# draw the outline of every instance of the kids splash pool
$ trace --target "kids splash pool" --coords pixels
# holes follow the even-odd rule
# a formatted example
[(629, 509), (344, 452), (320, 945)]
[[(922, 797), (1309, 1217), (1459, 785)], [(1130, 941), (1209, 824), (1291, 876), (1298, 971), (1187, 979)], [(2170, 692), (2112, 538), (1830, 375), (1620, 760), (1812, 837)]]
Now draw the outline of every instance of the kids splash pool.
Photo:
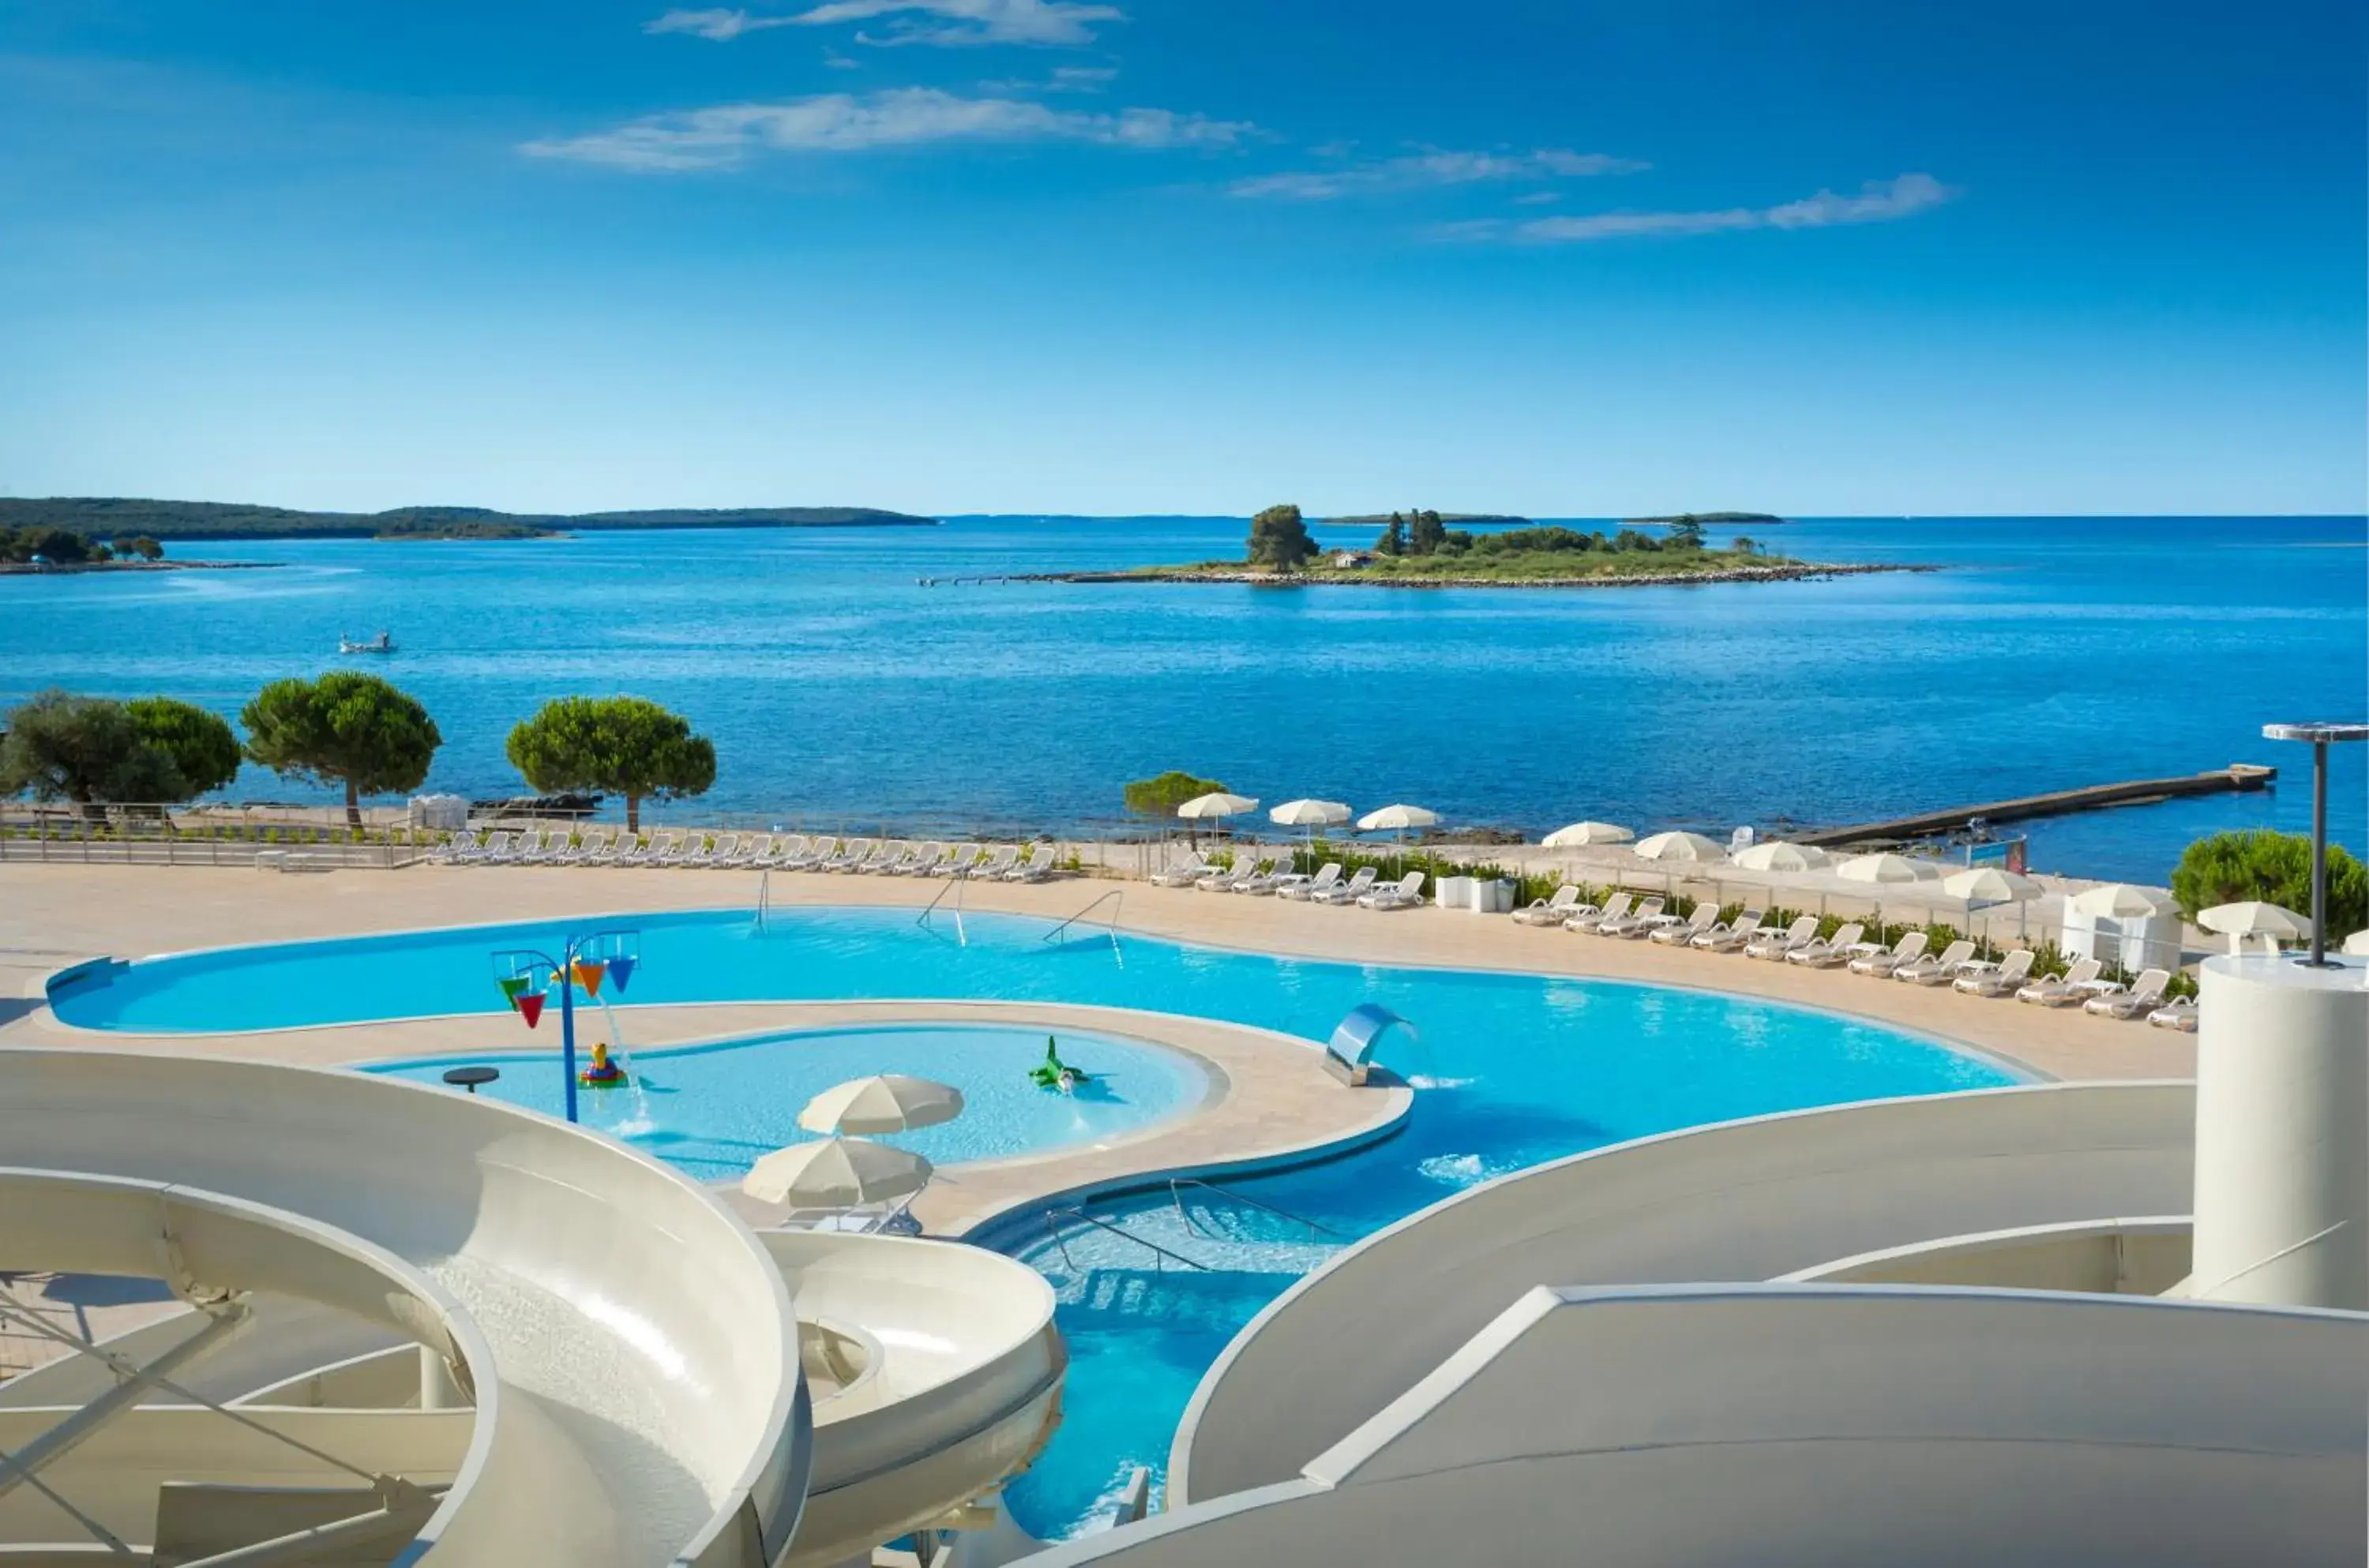
[(1139, 1244), (1104, 1233), (1052, 1235), (1034, 1214), (985, 1239), (1036, 1265), (1054, 1283), (1071, 1357), (1063, 1425), (1037, 1463), (1006, 1491), (1020, 1523), (1045, 1537), (1088, 1528), (1135, 1464), (1161, 1472), (1174, 1427), (1197, 1380), (1234, 1333), (1273, 1297), (1345, 1244), (1473, 1184), (1555, 1157), (1681, 1127), (1831, 1103), (2006, 1084), (2013, 1075), (1980, 1056), (1855, 1018), (1727, 994), (1574, 978), (1361, 965), (1203, 948), (1135, 935), (1052, 935), (1052, 921), (973, 913), (961, 927), (918, 924), (910, 910), (777, 910), (759, 932), (746, 912), (709, 911), (460, 929), (169, 956), (101, 969), (52, 990), (60, 1018), (82, 1028), (151, 1033), (279, 1028), (428, 1015), (478, 1015), (513, 1046), (529, 1043), (493, 980), (489, 955), (505, 948), (555, 947), (568, 932), (630, 925), (639, 934), (631, 1002), (883, 1000), (1039, 1001), (1103, 1005), (1207, 1017), (1322, 1041), (1350, 1007), (1376, 1001), (1415, 1024), (1421, 1039), (1389, 1046), (1383, 1059), (1419, 1091), (1401, 1133), (1342, 1159), (1223, 1185), (1298, 1219), (1232, 1205), (1202, 1191), (1180, 1204), (1164, 1187), (1093, 1206), (1201, 1266), (1162, 1268)]
[[(766, 1152), (815, 1136), (796, 1125), (797, 1111), (817, 1093), (851, 1079), (892, 1071), (951, 1084), (965, 1095), (963, 1114), (940, 1126), (879, 1137), (942, 1164), (1003, 1158), (1119, 1138), (1194, 1107), (1208, 1089), (1207, 1075), (1184, 1057), (1161, 1047), (1083, 1031), (1059, 1031), (1059, 1054), (1091, 1076), (1070, 1094), (1039, 1089), (1027, 1075), (1047, 1053), (1047, 1032), (1015, 1027), (916, 1024), (787, 1031), (739, 1039), (628, 1053), (621, 1059), (629, 1082), (619, 1087), (579, 1091), (579, 1119), (708, 1180), (736, 1179)], [(483, 1093), (556, 1116), (563, 1113), (561, 1057), (555, 1052), (441, 1055), (371, 1065), (368, 1071), (435, 1084), (454, 1066), (491, 1066), (502, 1074)], [(624, 1034), (595, 1014), (581, 1024), (588, 1041)]]

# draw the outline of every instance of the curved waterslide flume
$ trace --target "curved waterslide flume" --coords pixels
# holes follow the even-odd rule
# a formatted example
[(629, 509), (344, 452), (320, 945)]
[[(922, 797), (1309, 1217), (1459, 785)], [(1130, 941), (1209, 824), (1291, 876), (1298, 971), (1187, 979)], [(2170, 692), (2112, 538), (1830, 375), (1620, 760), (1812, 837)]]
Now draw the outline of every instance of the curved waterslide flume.
[(2191, 1082), (2043, 1085), (1869, 1103), (1760, 1117), (1629, 1142), (1519, 1172), (1463, 1192), (1368, 1238), (1287, 1291), (1240, 1333), (1196, 1389), (1171, 1453), (1171, 1497), (1195, 1503), (1293, 1479), (1307, 1463), (1425, 1378), (1514, 1300), (1535, 1287), (1769, 1279), (1819, 1264), (1930, 1240), (2111, 1215), (2178, 1215), (2191, 1203), (2194, 1088)]
[(2369, 1403), (2369, 1317), (2352, 1313), (1991, 1290), (1764, 1285), (1530, 1290), (1388, 1407), (1285, 1481), (1069, 1544), (1030, 1561), (1044, 1567), (1208, 1568), (1253, 1562), (1362, 1568), (1379, 1562), (1521, 1565), (1580, 1561), (1602, 1568), (1894, 1568), (1897, 1564), (2079, 1563), (2085, 1568), (2216, 1568), (2231, 1562), (2356, 1568), (2364, 1549), (2363, 1406)]
[[(787, 1291), (764, 1248), (704, 1190), (670, 1168), (601, 1138), (495, 1103), (368, 1075), (98, 1051), (0, 1050), (0, 1145), (18, 1165), (97, 1178), (189, 1185), (387, 1254), (444, 1298), (487, 1349), (467, 1361), (475, 1385), (473, 1466), (440, 1508), (429, 1561), (467, 1568), (564, 1561), (575, 1568), (750, 1568), (778, 1557), (794, 1531), (811, 1450)], [(0, 1265), (162, 1274), (152, 1229), (146, 1264), (129, 1256), (23, 1256)], [(0, 1225), (28, 1223), (10, 1206)]]
[[(324, 1495), (328, 1517), (360, 1520), (373, 1539), (433, 1541), (452, 1521), (490, 1452), (500, 1403), (492, 1350), (457, 1300), (422, 1270), (390, 1253), (294, 1213), (189, 1186), (138, 1179), (0, 1168), (0, 1270), (48, 1269), (161, 1276), (196, 1308), (109, 1344), (104, 1356), (76, 1355), (11, 1381), (0, 1415), (0, 1449), (17, 1461), (0, 1471), (0, 1541), (22, 1546), (143, 1542), (160, 1538), (162, 1482), (303, 1488)], [(457, 1388), (486, 1384), (479, 1411), (387, 1411), (334, 1415), (279, 1409), (231, 1413), (193, 1402), (220, 1401), (195, 1375), (223, 1347), (269, 1333), (254, 1308), (257, 1291), (346, 1322), (366, 1335), (413, 1342), (412, 1367), (429, 1352)], [(38, 1333), (40, 1319), (0, 1304), (13, 1329)]]
[(968, 1245), (916, 1239), (800, 1231), (760, 1232), (795, 1298), (814, 1419), (814, 1458), (804, 1519), (784, 1568), (823, 1568), (959, 1510), (1027, 1465), (1053, 1434), (1067, 1357), (1054, 1321), (1055, 1296), (1042, 1275), (1012, 1259)]

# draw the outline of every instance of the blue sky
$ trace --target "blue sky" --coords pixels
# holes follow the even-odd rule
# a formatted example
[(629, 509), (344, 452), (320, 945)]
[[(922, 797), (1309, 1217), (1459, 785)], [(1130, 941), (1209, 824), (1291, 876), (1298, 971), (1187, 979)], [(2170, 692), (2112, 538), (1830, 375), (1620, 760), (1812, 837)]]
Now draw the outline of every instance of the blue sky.
[(2364, 27), (2358, 5), (2084, 4), (1249, 4), (1244, 0), (755, 0), (740, 5), (0, 0), (0, 494), (156, 494), (357, 509), (441, 500), (529, 509), (848, 502), (929, 510), (1242, 511), (1282, 498), (1324, 513), (1415, 505), (1568, 516), (1733, 506), (1811, 514), (2360, 511), (2364, 489)]

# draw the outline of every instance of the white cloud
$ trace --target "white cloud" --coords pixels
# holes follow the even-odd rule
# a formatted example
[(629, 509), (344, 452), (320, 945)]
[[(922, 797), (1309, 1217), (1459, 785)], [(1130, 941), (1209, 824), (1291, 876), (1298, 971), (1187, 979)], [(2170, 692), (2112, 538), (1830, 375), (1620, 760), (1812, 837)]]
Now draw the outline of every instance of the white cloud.
[(1764, 228), (1795, 229), (1894, 221), (1932, 209), (1958, 194), (1928, 174), (1908, 173), (1887, 181), (1868, 181), (1857, 195), (1846, 196), (1824, 189), (1812, 197), (1763, 209), (1743, 208), (1690, 211), (1626, 212), (1541, 218), (1516, 224), (1494, 224), (1454, 234), (1436, 230), (1444, 238), (1504, 238), (1530, 243), (1574, 243), (1637, 236), (1675, 236)]
[(1128, 108), (1111, 114), (1057, 110), (1042, 104), (1005, 97), (965, 97), (934, 89), (910, 87), (870, 95), (828, 94), (782, 102), (731, 104), (637, 120), (601, 132), (527, 143), (521, 150), (532, 156), (578, 160), (635, 170), (673, 171), (730, 168), (764, 151), (841, 153), (949, 142), (1062, 141), (1146, 149), (1231, 145), (1255, 130), (1249, 124), (1156, 109)]
[(654, 34), (686, 33), (715, 41), (727, 41), (750, 31), (790, 25), (794, 19), (786, 17), (751, 17), (746, 10), (717, 8), (701, 9), (671, 9), (645, 25), (644, 31)]
[(1631, 173), (1649, 167), (1642, 162), (1599, 154), (1583, 154), (1565, 149), (1544, 148), (1523, 152), (1464, 152), (1436, 149), (1333, 169), (1288, 172), (1237, 180), (1228, 189), (1242, 198), (1299, 200), (1327, 200), (1356, 194), (1494, 182), (1512, 182)]
[(856, 34), (858, 41), (882, 46), (918, 43), (956, 47), (998, 44), (1075, 46), (1092, 42), (1095, 36), (1088, 23), (1125, 20), (1124, 13), (1116, 6), (1076, 0), (829, 0), (802, 13), (753, 16), (742, 8), (670, 9), (645, 26), (650, 33), (681, 32), (715, 41), (728, 41), (749, 32), (792, 26), (824, 26), (888, 17), (892, 29), (885, 38)]
[(978, 84), (981, 90), (993, 93), (1026, 94), (1077, 93), (1097, 93), (1104, 90), (1120, 73), (1114, 67), (1064, 66), (1056, 68), (1044, 79), (1015, 78), (983, 81)]

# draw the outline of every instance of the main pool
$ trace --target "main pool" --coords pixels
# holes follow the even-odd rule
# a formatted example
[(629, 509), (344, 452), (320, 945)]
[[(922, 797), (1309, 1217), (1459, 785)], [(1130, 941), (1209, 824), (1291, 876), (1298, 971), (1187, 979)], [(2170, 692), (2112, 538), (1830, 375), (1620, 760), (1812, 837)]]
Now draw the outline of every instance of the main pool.
[(1322, 1232), (1207, 1200), (1178, 1215), (1165, 1191), (1096, 1207), (1213, 1268), (1156, 1272), (1140, 1247), (1109, 1236), (1066, 1238), (1067, 1256), (1042, 1231), (1013, 1230), (1012, 1246), (1055, 1280), (1072, 1357), (1062, 1425), (1043, 1458), (1008, 1490), (1019, 1521), (1043, 1536), (1082, 1528), (1135, 1463), (1160, 1469), (1191, 1390), (1229, 1338), (1265, 1303), (1342, 1244), (1475, 1183), (1554, 1157), (1685, 1126), (1837, 1102), (1997, 1085), (2011, 1075), (1977, 1056), (1854, 1019), (1719, 993), (1554, 977), (1364, 966), (1207, 949), (1131, 935), (1049, 936), (1050, 921), (990, 914), (920, 926), (910, 910), (822, 910), (773, 913), (760, 933), (744, 911), (709, 911), (444, 931), (156, 958), (60, 990), (52, 1004), (65, 1022), (91, 1029), (160, 1032), (271, 1028), (424, 1015), (485, 1014), (487, 1031), (528, 1043), (494, 982), (491, 954), (509, 947), (555, 947), (568, 931), (627, 928), (639, 932), (632, 1002), (870, 999), (1039, 1001), (1118, 1006), (1215, 1018), (1321, 1040), (1353, 1005), (1379, 1001), (1418, 1025), (1420, 1041), (1385, 1047), (1385, 1060), (1418, 1088), (1414, 1109), (1399, 1136), (1343, 1159), (1228, 1185), (1323, 1226)]

